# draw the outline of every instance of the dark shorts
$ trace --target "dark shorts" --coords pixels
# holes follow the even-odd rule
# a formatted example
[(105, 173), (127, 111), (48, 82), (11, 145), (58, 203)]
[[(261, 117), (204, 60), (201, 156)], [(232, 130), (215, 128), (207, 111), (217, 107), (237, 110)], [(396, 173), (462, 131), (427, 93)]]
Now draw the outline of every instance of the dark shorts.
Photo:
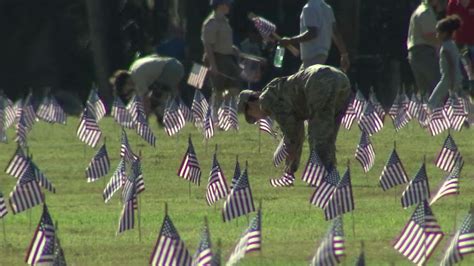
[(233, 89), (237, 88), (240, 89), (241, 85), (240, 80), (240, 76), (241, 70), (236, 61), (233, 55), (226, 55), (215, 53), (215, 59), (218, 71), (225, 75), (213, 74), (210, 75), (211, 85), (214, 88), (218, 91), (223, 91), (227, 89)]

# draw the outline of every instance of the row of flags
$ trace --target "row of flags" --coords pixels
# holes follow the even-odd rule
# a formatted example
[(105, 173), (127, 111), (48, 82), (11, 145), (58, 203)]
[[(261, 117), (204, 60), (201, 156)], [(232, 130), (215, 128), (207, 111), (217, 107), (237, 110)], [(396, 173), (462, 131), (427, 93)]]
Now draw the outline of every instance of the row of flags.
[[(392, 118), (396, 132), (399, 131), (407, 125), (412, 119), (416, 119), (423, 128), (427, 128), (431, 135), (435, 136), (449, 129), (460, 131), (465, 122), (472, 123), (469, 119), (469, 114), (473, 112), (471, 105), (468, 99), (454, 94), (449, 97), (444, 106), (429, 111), (426, 99), (421, 100), (416, 95), (412, 95), (411, 100), (404, 92), (399, 94), (387, 114)], [(379, 132), (384, 127), (385, 110), (377, 99), (373, 91), (370, 92), (369, 99), (365, 99), (360, 90), (356, 94), (350, 103), (341, 122), (346, 129), (351, 129), (353, 122), (357, 121), (360, 129), (364, 132), (371, 136)]]

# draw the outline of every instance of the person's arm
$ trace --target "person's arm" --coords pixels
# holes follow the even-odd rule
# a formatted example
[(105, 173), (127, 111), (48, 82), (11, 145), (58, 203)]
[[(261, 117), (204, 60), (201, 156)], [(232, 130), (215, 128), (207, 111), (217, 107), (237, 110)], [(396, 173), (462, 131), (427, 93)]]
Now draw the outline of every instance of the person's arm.
[(290, 38), (286, 37), (281, 40), (280, 39), (280, 44), (284, 46), (293, 45), (297, 45), (303, 42), (306, 42), (318, 37), (318, 28), (316, 27), (307, 27), (307, 30), (301, 34), (298, 35)]
[(337, 26), (337, 23), (333, 22), (333, 30), (332, 39), (339, 51), (340, 55), (340, 61), (341, 67), (346, 73), (350, 66), (349, 54), (347, 48), (340, 32)]
[(209, 66), (209, 72), (210, 70), (213, 74), (214, 73), (218, 72), (218, 70), (215, 58), (214, 51), (211, 44), (204, 44), (205, 56), (206, 60), (208, 60)]

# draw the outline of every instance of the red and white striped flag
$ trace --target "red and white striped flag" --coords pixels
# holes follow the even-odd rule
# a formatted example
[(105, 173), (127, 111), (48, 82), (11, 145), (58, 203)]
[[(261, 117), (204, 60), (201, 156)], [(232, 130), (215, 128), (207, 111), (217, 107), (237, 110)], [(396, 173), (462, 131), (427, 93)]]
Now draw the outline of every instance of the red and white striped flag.
[(431, 205), (432, 205), (438, 200), (443, 197), (450, 195), (458, 195), (459, 193), (459, 182), (460, 174), (462, 167), (463, 167), (462, 162), (458, 161), (453, 169), (450, 174), (446, 177), (435, 196), (431, 199), (430, 204)]
[(322, 162), (316, 151), (312, 150), (310, 157), (304, 171), (302, 176), (302, 180), (312, 186), (314, 186), (318, 187), (322, 181), (328, 174), (326, 168)]
[(280, 178), (274, 179), (270, 179), (270, 183), (272, 187), (292, 187), (295, 179), (295, 177), (293, 173), (285, 172)]
[(120, 98), (120, 97), (116, 96), (113, 103), (111, 111), (111, 114), (114, 119), (117, 123), (123, 127), (130, 129), (134, 128), (135, 127), (134, 122), (131, 115), (124, 104)]
[(445, 141), (442, 149), (438, 155), (436, 160), (435, 161), (435, 165), (439, 168), (447, 172), (451, 172), (458, 161), (463, 161), (463, 159), (452, 136), (449, 134), (446, 139)]
[(380, 177), (380, 184), (383, 190), (385, 191), (389, 189), (398, 185), (403, 184), (408, 182), (408, 177), (406, 172), (396, 150), (394, 149), (387, 163), (384, 168), (382, 173)]
[(360, 142), (357, 148), (355, 155), (355, 157), (360, 163), (363, 168), (364, 172), (367, 173), (373, 166), (375, 162), (375, 152), (372, 144), (368, 135), (363, 131), (360, 140)]
[(250, 222), (249, 226), (246, 230), (242, 235), (240, 239), (229, 258), (229, 259), (226, 265), (234, 265), (238, 263), (246, 254), (253, 252), (260, 251), (262, 243), (262, 228), (261, 223), (262, 225), (261, 209), (259, 209), (256, 216)]
[(402, 194), (401, 201), (403, 207), (408, 209), (408, 207), (419, 203), (426, 200), (430, 197), (430, 193), (428, 177), (426, 171), (426, 166), (424, 162), (423, 164), (414, 178), (408, 185)]
[(103, 192), (103, 197), (106, 204), (112, 197), (115, 193), (117, 191), (123, 186), (127, 177), (126, 172), (125, 163), (124, 159), (121, 159), (118, 166), (106, 186)]
[(2, 193), (0, 190), (0, 219), (6, 216), (8, 212), (7, 207)]
[(227, 222), (233, 219), (247, 214), (255, 211), (255, 205), (254, 207), (253, 197), (248, 177), (247, 166), (246, 168), (233, 188), (227, 197), (222, 210), (222, 214), (224, 222)]
[(344, 237), (342, 216), (338, 216), (333, 222), (330, 228), (325, 237), (320, 244), (319, 248), (317, 250), (315, 255), (312, 260), (310, 264), (312, 266), (317, 266), (336, 265), (341, 263), (341, 259), (345, 254), (345, 244)]
[(110, 162), (105, 144), (99, 149), (99, 150), (93, 158), (89, 164), (85, 172), (86, 174), (87, 180), (89, 183), (97, 180), (101, 177), (106, 175), (108, 172), (110, 168)]
[(203, 94), (199, 90), (195, 90), (195, 92), (191, 110), (193, 115), (196, 126), (200, 127), (203, 126), (204, 121), (207, 113), (210, 108), (208, 103), (206, 99)]
[(339, 174), (336, 168), (334, 166), (332, 169), (316, 189), (310, 199), (310, 203), (317, 206), (322, 209), (325, 209), (330, 199), (336, 190), (338, 183), (339, 185), (340, 178)]
[(276, 167), (282, 163), (286, 158), (288, 155), (288, 153), (285, 142), (285, 138), (282, 138), (277, 148), (274, 153), (273, 158), (273, 162), (275, 167)]
[(90, 146), (95, 147), (99, 141), (102, 135), (102, 133), (96, 121), (89, 108), (90, 107), (86, 107), (83, 112), (80, 119), (80, 123), (77, 130), (77, 135), (80, 140)]
[(186, 153), (183, 159), (180, 167), (178, 170), (178, 176), (183, 178), (199, 186), (200, 185), (201, 171), (199, 163), (190, 137), (189, 136), (188, 143), (188, 148)]
[(44, 204), (43, 212), (39, 223), (35, 231), (34, 235), (32, 239), (25, 258), (25, 262), (30, 265), (54, 265), (55, 257), (55, 239), (57, 238), (53, 221), (50, 215), (46, 204)]
[(163, 119), (164, 129), (168, 136), (172, 136), (178, 133), (185, 125), (185, 118), (181, 111), (181, 110), (175, 99), (171, 98), (170, 98), (165, 109)]
[(212, 169), (211, 170), (207, 187), (206, 198), (207, 203), (209, 206), (213, 204), (219, 200), (224, 198), (228, 195), (229, 191), (227, 184), (226, 179), (217, 159), (217, 155), (214, 153)]
[(91, 115), (93, 115), (93, 116), (97, 122), (99, 121), (105, 116), (106, 112), (105, 107), (103, 103), (99, 97), (97, 88), (93, 87), (91, 90), (86, 104), (90, 109)]
[(451, 241), (440, 264), (442, 266), (449, 266), (453, 265), (457, 263), (461, 263), (466, 256), (470, 254), (474, 254), (474, 208), (471, 203), (471, 207), (470, 211), (464, 220), (459, 229), (454, 236)]
[(276, 133), (273, 129), (273, 122), (268, 116), (267, 118), (261, 119), (257, 121), (257, 122), (259, 126), (259, 130), (267, 133), (273, 137), (276, 137), (277, 134)]
[(350, 171), (349, 167), (343, 177), (339, 181), (334, 192), (332, 194), (324, 210), (326, 220), (331, 220), (335, 218), (340, 215), (353, 211), (355, 208), (353, 196), (351, 180), (350, 175)]
[(189, 75), (189, 77), (187, 83), (192, 86), (198, 89), (202, 89), (203, 86), (209, 69), (201, 65), (194, 63), (193, 62), (193, 66)]
[(434, 136), (440, 134), (446, 130), (450, 127), (450, 124), (449, 119), (445, 110), (442, 106), (441, 108), (434, 109), (432, 114), (431, 115), (428, 120), (428, 129), (431, 135)]
[(359, 121), (359, 126), (361, 130), (365, 132), (371, 136), (376, 133), (380, 131), (383, 127), (383, 122), (380, 118), (380, 116), (376, 111), (374, 107), (371, 102), (367, 102), (366, 106), (365, 104), (365, 109)]

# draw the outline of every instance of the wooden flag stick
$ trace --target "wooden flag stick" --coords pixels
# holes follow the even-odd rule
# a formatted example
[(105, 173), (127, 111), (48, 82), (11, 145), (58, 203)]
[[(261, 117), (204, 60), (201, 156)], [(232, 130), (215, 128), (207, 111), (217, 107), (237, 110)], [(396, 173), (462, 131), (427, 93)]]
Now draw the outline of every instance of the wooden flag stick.
[(141, 203), (140, 197), (141, 196), (137, 195), (137, 203), (138, 207), (137, 209), (138, 231), (139, 242), (143, 241), (142, 240), (141, 227), (141, 210), (140, 201)]
[(458, 202), (459, 194), (458, 192), (455, 196), (455, 202), (454, 219), (453, 228), (453, 232), (455, 232), (457, 228), (457, 223), (458, 207)]
[(5, 218), (3, 218), (2, 221), (3, 232), (4, 244), (6, 247), (7, 243), (7, 239), (6, 230), (5, 222)]

